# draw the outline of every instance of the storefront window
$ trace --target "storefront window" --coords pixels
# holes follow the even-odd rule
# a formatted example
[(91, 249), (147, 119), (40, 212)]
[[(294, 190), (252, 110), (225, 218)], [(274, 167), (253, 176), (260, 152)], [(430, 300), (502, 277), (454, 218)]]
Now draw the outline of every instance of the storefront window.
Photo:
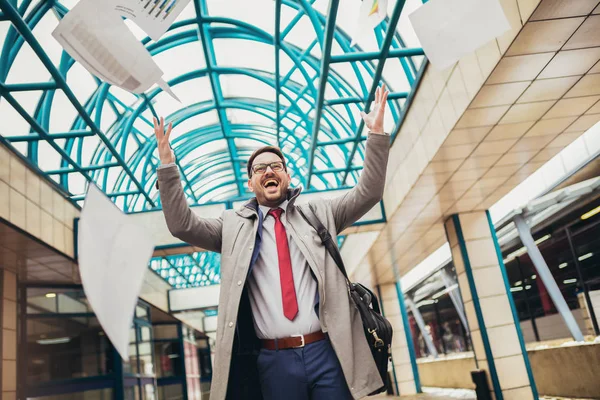
[[(558, 286), (570, 309), (574, 310), (579, 308), (579, 304), (577, 298), (577, 272), (574, 266), (572, 255), (565, 231), (564, 230), (555, 233), (551, 239), (539, 246), (541, 252)], [(557, 313), (557, 311), (544, 286), (542, 290), (541, 279), (536, 286), (541, 289), (541, 295), (549, 297), (547, 302), (553, 307), (544, 306), (545, 315)], [(524, 255), (523, 258), (530, 263), (528, 255)]]
[(152, 384), (147, 384), (143, 386), (143, 400), (156, 400), (156, 389), (154, 385)]
[(409, 318), (409, 322), (413, 337), (415, 350), (418, 358), (429, 357), (436, 354), (441, 355), (469, 351), (470, 347), (467, 330), (463, 323), (464, 315), (455, 272), (452, 264), (448, 264), (405, 294)]
[(61, 288), (31, 287), (26, 289), (27, 305), (27, 314), (76, 314), (87, 313), (94, 314), (82, 289), (76, 288)]
[(445, 294), (436, 299), (438, 302), (433, 304), (437, 312), (437, 319), (439, 322), (439, 332), (438, 336), (445, 354), (457, 353), (467, 351), (467, 346), (465, 333), (466, 333), (464, 328), (453, 304), (449, 294)]
[(136, 331), (136, 327), (130, 328), (129, 343), (129, 349), (128, 353), (129, 357), (129, 361), (123, 362), (123, 367), (124, 373), (129, 374), (139, 374), (138, 361), (137, 363), (138, 357), (137, 338)]
[[(579, 265), (586, 284), (590, 291), (596, 291), (600, 290), (600, 217), (595, 221), (591, 221), (587, 224), (582, 226), (578, 229), (574, 230), (573, 238), (573, 242)], [(574, 273), (572, 279), (579, 279)]]
[(170, 384), (172, 385), (158, 386), (158, 398), (162, 400), (181, 400), (183, 397), (183, 384)]
[(149, 314), (149, 312), (148, 307), (137, 306), (136, 309), (136, 317), (137, 319), (148, 320)]
[(182, 376), (184, 373), (182, 366), (182, 358), (180, 352), (180, 347), (177, 341), (171, 342), (159, 342), (155, 343), (156, 365), (156, 372), (157, 378), (165, 378), (177, 376)]
[(177, 324), (173, 323), (167, 324), (157, 324), (153, 325), (154, 337), (157, 340), (178, 340), (179, 337)]
[(54, 288), (33, 287), (25, 289), (27, 314), (25, 323), (24, 342), (23, 349), (27, 366), (26, 383), (37, 384), (47, 382), (108, 375), (113, 371), (112, 347), (98, 321), (93, 314), (83, 291), (78, 288)]
[(140, 338), (138, 345), (140, 369), (142, 375), (154, 375), (154, 360), (152, 348), (152, 330), (151, 326), (143, 326), (139, 328)]
[(140, 400), (140, 391), (138, 385), (133, 385), (135, 386), (125, 387), (124, 392), (124, 400)]
[[(156, 370), (158, 389), (158, 398), (167, 400), (185, 397), (189, 400), (201, 400), (203, 390), (207, 392), (210, 390), (210, 381), (212, 373), (210, 350), (207, 337), (203, 336), (196, 330), (181, 323), (162, 323), (153, 326), (154, 334), (154, 350), (156, 357)], [(176, 331), (178, 337), (172, 338)]]
[(152, 335), (153, 329), (149, 322), (135, 318), (130, 333), (129, 361), (124, 363), (124, 372), (129, 375), (152, 376), (155, 374), (153, 347), (153, 340)]
[[(578, 263), (588, 289), (598, 283), (598, 257), (594, 258), (594, 251), (600, 244), (600, 240), (596, 235), (600, 234), (600, 228), (579, 223), (572, 238), (577, 256), (577, 260), (573, 256), (565, 228), (557, 229), (550, 234), (538, 233), (534, 238), (538, 243), (538, 247), (562, 295), (584, 335), (593, 333), (591, 326), (586, 326), (587, 310), (581, 306), (586, 303), (582, 297), (584, 289), (576, 262)], [(509, 256), (516, 251), (512, 248), (503, 253), (508, 258), (505, 262), (511, 292), (521, 323), (521, 329), (526, 342), (561, 339), (571, 337), (571, 333), (559, 313), (543, 281), (538, 277), (538, 273), (530, 257), (526, 252), (515, 257)]]
[(27, 319), (27, 344), (26, 348), (27, 376), (27, 383), (36, 383), (96, 376), (112, 373), (112, 349), (96, 318), (90, 317), (83, 318), (53, 317), (47, 318)]
[(596, 214), (590, 218), (583, 219), (580, 223), (570, 228), (570, 232), (572, 239), (573, 251), (575, 255), (573, 258), (573, 263), (578, 270), (576, 277), (570, 279), (577, 279), (577, 292), (580, 304), (584, 309), (584, 316), (588, 318), (585, 331), (588, 334), (600, 334), (600, 225), (600, 214)]
[[(26, 298), (26, 314), (21, 321), (23, 329), (19, 331), (19, 356), (24, 362), (25, 398), (52, 400), (112, 400), (116, 397), (135, 400), (157, 400), (155, 377), (153, 331), (150, 319), (150, 310), (148, 305), (140, 301), (137, 307), (133, 325), (130, 332), (129, 360), (121, 365), (122, 359), (107, 337), (86, 299), (81, 286), (69, 285), (47, 287), (33, 286), (21, 289), (21, 296)], [(113, 392), (119, 381), (124, 383), (123, 394)]]
[(198, 349), (198, 356), (200, 364), (200, 374), (202, 378), (206, 378), (210, 379), (212, 375), (211, 350), (210, 352), (209, 339), (202, 339), (197, 341)]

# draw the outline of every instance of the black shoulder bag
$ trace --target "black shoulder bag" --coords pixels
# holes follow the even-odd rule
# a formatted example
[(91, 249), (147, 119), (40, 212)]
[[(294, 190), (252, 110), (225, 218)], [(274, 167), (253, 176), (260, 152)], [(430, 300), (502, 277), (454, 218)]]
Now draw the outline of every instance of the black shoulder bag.
[(381, 315), (378, 299), (372, 291), (359, 283), (351, 283), (348, 277), (343, 261), (336, 244), (325, 226), (321, 223), (312, 207), (309, 204), (308, 211), (304, 210), (300, 207), (297, 208), (303, 217), (317, 232), (322, 242), (346, 279), (348, 285), (350, 296), (361, 316), (365, 335), (377, 367), (384, 385), (369, 395), (381, 393), (387, 390), (388, 383), (388, 363), (390, 359), (393, 330), (391, 325), (388, 320)]

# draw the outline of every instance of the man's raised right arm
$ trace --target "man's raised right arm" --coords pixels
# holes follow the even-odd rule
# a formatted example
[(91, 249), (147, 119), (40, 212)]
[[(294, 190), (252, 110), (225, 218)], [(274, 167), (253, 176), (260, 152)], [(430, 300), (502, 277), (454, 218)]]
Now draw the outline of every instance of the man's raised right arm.
[(162, 117), (160, 123), (154, 120), (158, 151), (162, 166), (158, 168), (158, 183), (163, 210), (168, 228), (172, 235), (192, 245), (211, 251), (220, 252), (222, 240), (222, 218), (201, 218), (191, 210), (186, 200), (182, 185), (178, 167), (174, 163), (174, 154), (169, 145), (169, 138), (172, 127), (170, 123), (165, 134), (164, 131), (164, 121)]

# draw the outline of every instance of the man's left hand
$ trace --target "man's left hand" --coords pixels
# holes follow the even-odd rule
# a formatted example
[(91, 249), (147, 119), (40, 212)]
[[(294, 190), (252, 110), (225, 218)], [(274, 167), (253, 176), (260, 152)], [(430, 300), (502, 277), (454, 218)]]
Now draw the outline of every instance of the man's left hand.
[(361, 115), (368, 129), (373, 133), (380, 134), (384, 134), (384, 119), (387, 99), (389, 92), (384, 84), (376, 89), (375, 98), (372, 109), (368, 114), (361, 112)]

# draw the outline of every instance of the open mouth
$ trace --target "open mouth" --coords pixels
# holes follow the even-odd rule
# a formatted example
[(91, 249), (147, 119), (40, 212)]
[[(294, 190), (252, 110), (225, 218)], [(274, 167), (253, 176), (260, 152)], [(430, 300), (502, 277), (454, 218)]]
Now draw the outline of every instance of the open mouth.
[(277, 180), (273, 179), (268, 179), (263, 183), (263, 187), (268, 190), (274, 190), (278, 188), (279, 187), (279, 183)]

